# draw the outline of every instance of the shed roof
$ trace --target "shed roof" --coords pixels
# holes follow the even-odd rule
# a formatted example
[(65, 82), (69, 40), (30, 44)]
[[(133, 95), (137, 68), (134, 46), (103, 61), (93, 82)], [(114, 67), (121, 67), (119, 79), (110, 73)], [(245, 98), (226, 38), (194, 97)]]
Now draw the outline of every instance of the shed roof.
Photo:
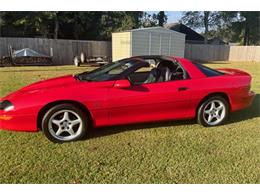
[(200, 41), (204, 41), (204, 37), (192, 29), (181, 23), (169, 23), (171, 24), (166, 24), (165, 26), (167, 29), (179, 32), (186, 34), (186, 40)]
[(180, 32), (174, 31), (176, 30), (171, 30), (166, 28), (160, 27), (147, 27), (149, 28), (145, 28), (133, 29), (124, 31), (116, 32), (113, 33), (131, 32), (144, 31), (158, 31), (158, 30), (167, 32), (168, 33), (173, 33), (185, 36), (185, 34)]

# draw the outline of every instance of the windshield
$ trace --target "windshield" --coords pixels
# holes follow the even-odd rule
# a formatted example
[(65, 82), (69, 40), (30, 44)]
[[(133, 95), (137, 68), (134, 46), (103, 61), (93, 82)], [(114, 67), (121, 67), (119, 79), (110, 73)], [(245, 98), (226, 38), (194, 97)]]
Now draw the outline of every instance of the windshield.
[(94, 81), (103, 81), (114, 80), (125, 72), (129, 72), (131, 70), (136, 70), (134, 69), (141, 66), (139, 65), (144, 65), (145, 62), (143, 60), (137, 59), (129, 59), (127, 60), (122, 60), (118, 61), (105, 65), (101, 66), (101, 67), (89, 72), (84, 72), (77, 75), (76, 76), (79, 80)]

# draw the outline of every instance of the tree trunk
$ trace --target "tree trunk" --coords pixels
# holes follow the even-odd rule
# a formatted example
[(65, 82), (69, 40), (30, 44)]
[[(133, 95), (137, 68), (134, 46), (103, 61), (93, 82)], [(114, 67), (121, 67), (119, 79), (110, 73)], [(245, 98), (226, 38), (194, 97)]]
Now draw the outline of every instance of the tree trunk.
[(207, 11), (204, 11), (204, 25), (205, 29), (204, 38), (204, 44), (207, 44), (208, 37), (209, 25), (209, 13), (211, 12)]
[(249, 45), (249, 30), (247, 17), (245, 15), (245, 26), (244, 30), (243, 45), (247, 46), (245, 45)]
[(79, 33), (80, 29), (79, 31), (80, 27), (80, 23), (79, 20), (80, 20), (76, 12), (74, 15), (74, 31), (73, 35), (74, 33), (74, 37), (77, 41), (79, 39), (79, 35), (80, 31)]
[(58, 39), (59, 29), (59, 19), (58, 12), (56, 12), (55, 15), (55, 24), (54, 35), (54, 39)]
[(249, 29), (246, 25), (243, 39), (243, 45), (246, 45), (244, 46), (249, 45)]
[(247, 35), (247, 45), (250, 45), (250, 28), (248, 26)]
[(0, 37), (2, 37), (2, 28), (3, 22), (2, 17), (2, 13), (0, 11)]
[(74, 26), (74, 34), (73, 32), (74, 36), (74, 39), (78, 40), (79, 38), (79, 24), (75, 23)]

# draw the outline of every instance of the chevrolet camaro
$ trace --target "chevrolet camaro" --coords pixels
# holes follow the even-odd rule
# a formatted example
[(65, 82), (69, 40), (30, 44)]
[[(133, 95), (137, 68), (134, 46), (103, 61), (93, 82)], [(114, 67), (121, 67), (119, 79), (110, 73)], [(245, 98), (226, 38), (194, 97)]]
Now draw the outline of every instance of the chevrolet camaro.
[(100, 67), (92, 71), (73, 75), (69, 75), (50, 79), (34, 83), (8, 95), (0, 100), (0, 129), (23, 131), (35, 131), (42, 130), (48, 139), (54, 142), (66, 142), (78, 140), (86, 136), (90, 128), (133, 123), (180, 119), (190, 119), (195, 118), (199, 124), (209, 127), (223, 124), (228, 115), (232, 112), (248, 107), (252, 102), (255, 94), (250, 90), (251, 76), (247, 73), (241, 70), (226, 68), (216, 70), (183, 58), (160, 56), (138, 56), (117, 61)]

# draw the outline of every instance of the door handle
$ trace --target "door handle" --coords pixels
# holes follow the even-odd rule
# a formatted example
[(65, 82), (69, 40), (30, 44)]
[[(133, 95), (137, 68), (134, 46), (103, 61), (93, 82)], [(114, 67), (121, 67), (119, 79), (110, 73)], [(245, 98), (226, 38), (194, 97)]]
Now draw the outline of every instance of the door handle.
[(184, 91), (190, 89), (187, 87), (180, 87), (179, 86), (178, 91)]

